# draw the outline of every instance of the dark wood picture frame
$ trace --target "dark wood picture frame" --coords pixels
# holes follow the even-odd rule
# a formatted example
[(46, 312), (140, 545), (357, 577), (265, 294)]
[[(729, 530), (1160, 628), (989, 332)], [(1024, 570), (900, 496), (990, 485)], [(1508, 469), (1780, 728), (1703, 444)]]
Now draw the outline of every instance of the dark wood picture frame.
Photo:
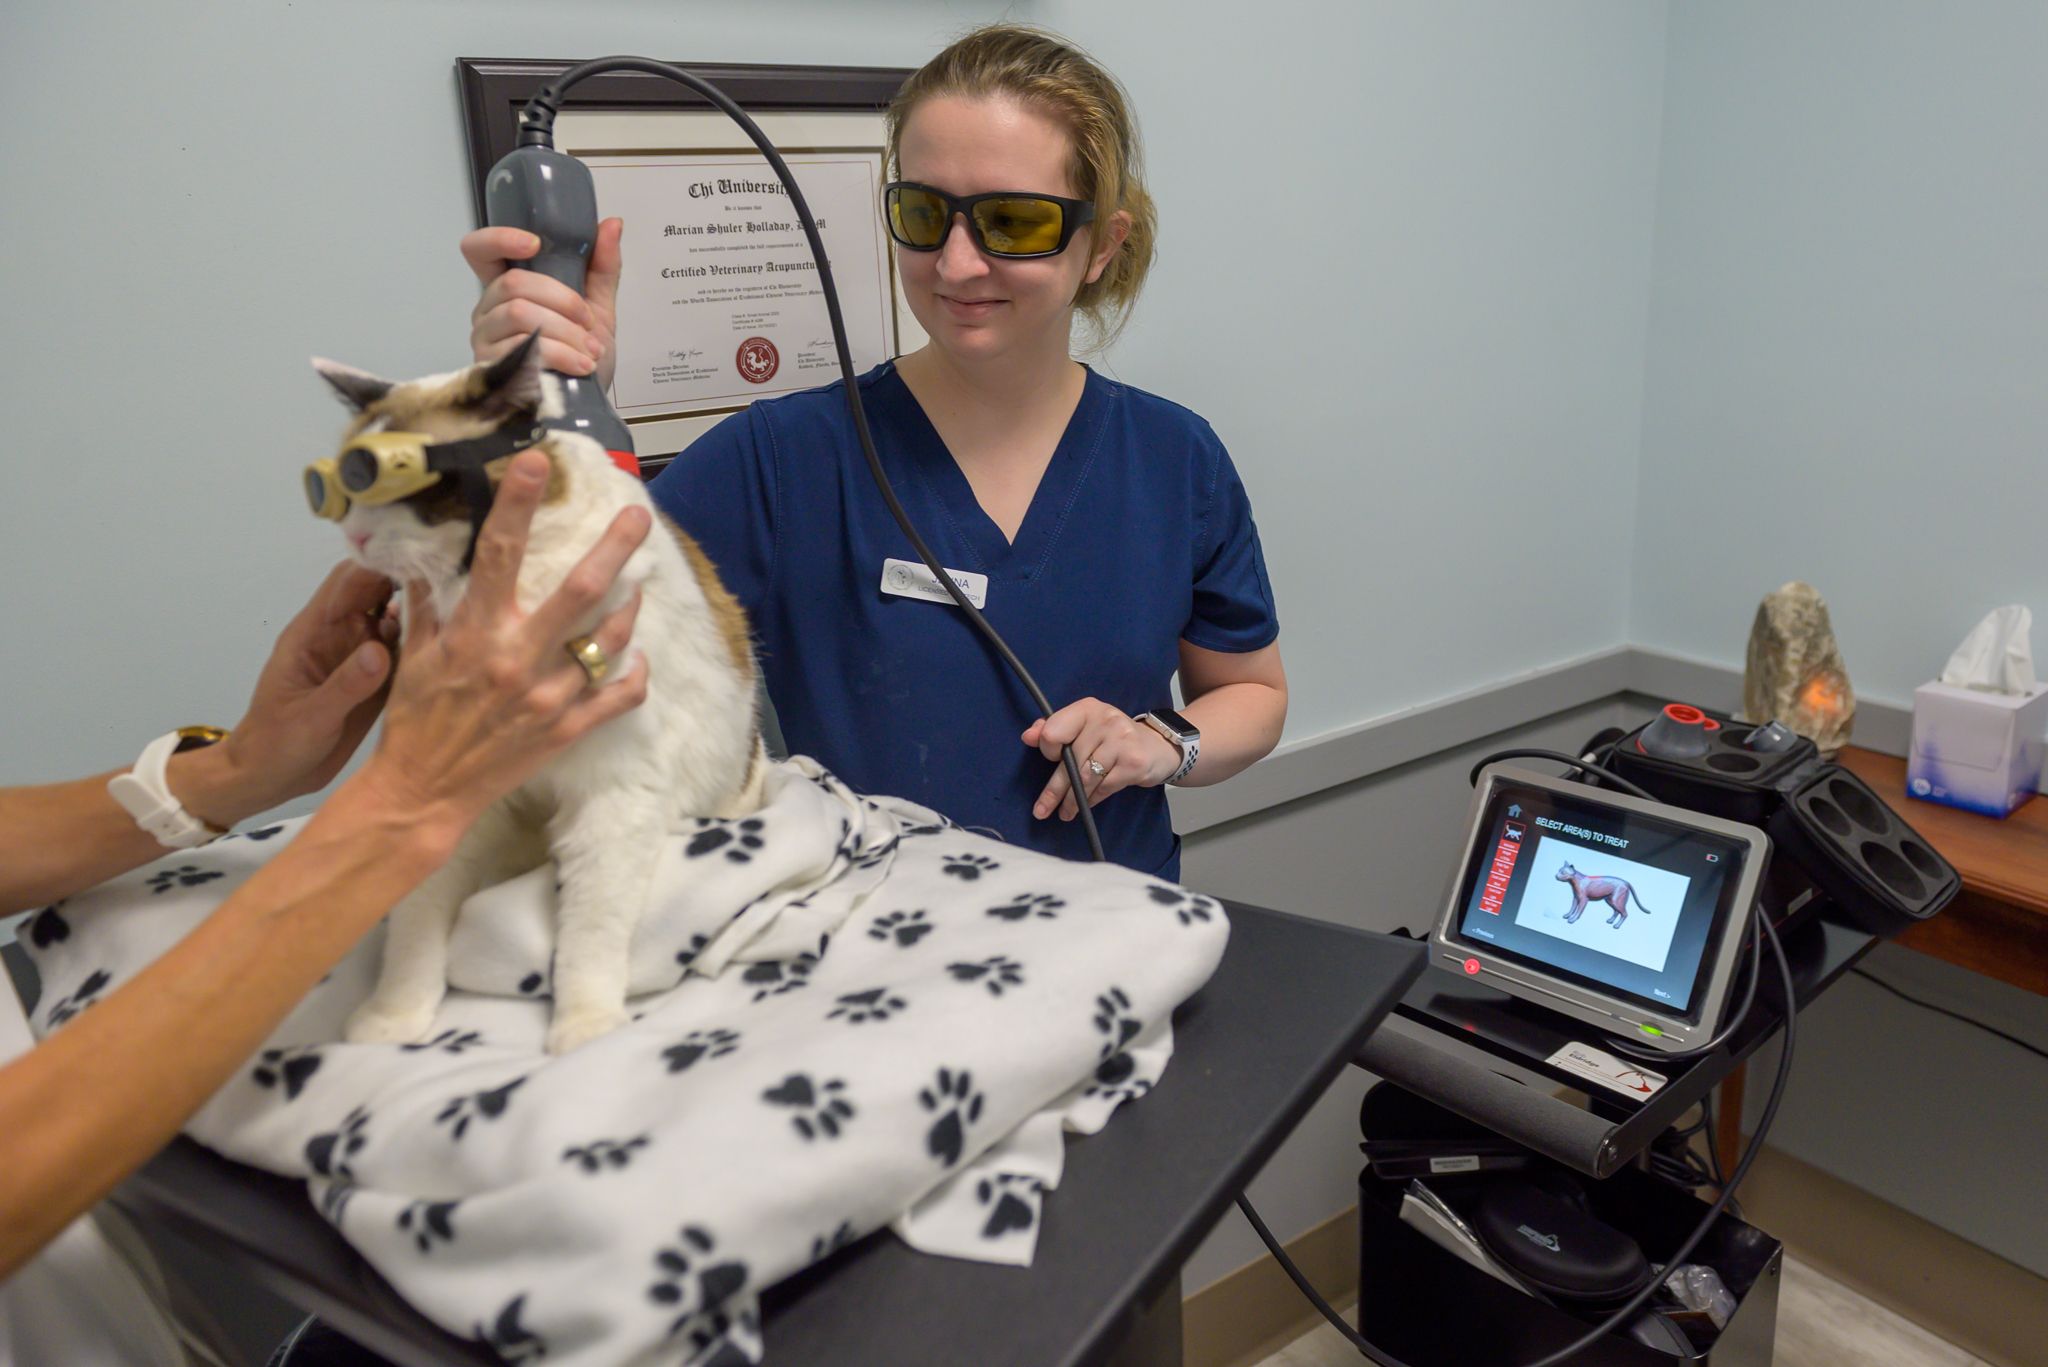
[[(747, 111), (881, 111), (912, 72), (911, 68), (850, 67), (770, 64), (680, 64), (712, 83)], [(470, 162), (474, 210), (479, 226), (484, 220), (482, 186), (489, 169), (517, 144), (517, 111), (543, 84), (577, 63), (567, 60), (458, 58), (456, 70)], [(563, 109), (710, 109), (710, 104), (694, 92), (665, 78), (641, 72), (616, 72), (592, 77), (574, 88), (563, 101)]]

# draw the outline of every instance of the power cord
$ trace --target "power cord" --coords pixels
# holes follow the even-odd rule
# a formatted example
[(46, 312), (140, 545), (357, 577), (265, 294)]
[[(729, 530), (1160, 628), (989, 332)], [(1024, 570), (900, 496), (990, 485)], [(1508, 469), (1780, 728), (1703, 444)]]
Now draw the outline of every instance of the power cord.
[(1977, 1019), (1910, 994), (1857, 965), (1848, 971), (1897, 997), (1914, 1005), (1972, 1026), (2039, 1057), (2048, 1059), (2048, 1051)]
[(1563, 764), (1595, 777), (1596, 783), (1603, 782), (1633, 796), (1652, 802), (1661, 801), (1654, 794), (1599, 763), (1554, 749), (1517, 747), (1492, 753), (1477, 761), (1470, 772), (1467, 783), (1476, 787), (1480, 772), (1487, 765), (1503, 759), (1518, 758), (1540, 758)]

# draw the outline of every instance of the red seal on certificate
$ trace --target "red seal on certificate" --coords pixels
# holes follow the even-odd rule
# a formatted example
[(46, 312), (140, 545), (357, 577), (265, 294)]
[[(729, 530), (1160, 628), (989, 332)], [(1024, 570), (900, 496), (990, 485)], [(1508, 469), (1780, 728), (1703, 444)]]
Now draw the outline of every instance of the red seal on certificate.
[(739, 347), (736, 356), (736, 367), (741, 377), (750, 383), (761, 384), (771, 379), (779, 369), (779, 353), (771, 341), (764, 337), (757, 336), (746, 339)]

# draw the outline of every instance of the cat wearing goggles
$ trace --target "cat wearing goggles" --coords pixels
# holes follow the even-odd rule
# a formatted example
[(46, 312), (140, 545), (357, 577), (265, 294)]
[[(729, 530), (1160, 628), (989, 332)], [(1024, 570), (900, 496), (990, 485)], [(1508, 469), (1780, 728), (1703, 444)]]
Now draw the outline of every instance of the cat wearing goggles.
[[(646, 701), (581, 739), (477, 821), (447, 864), (392, 910), (378, 986), (345, 1027), (349, 1041), (414, 1043), (427, 1037), (446, 989), (449, 942), (458, 911), (467, 897), (553, 860), (558, 888), (552, 982), (553, 1014), (546, 1047), (559, 1054), (600, 1036), (627, 1020), (628, 950), (666, 835), (689, 817), (738, 817), (759, 809), (767, 767), (757, 711), (756, 672), (746, 617), (695, 543), (655, 510), (641, 482), (618, 468), (595, 440), (551, 429), (532, 442), (551, 464), (547, 491), (534, 516), (518, 579), (518, 601), (530, 608), (552, 593), (623, 508), (636, 503), (653, 511), (656, 525), (579, 632), (588, 632), (639, 589), (641, 602), (629, 649), (610, 662), (609, 680), (627, 674), (636, 654), (650, 664)], [(356, 415), (343, 447), (383, 432), (434, 445), (473, 441), (504, 430), (525, 436), (560, 409), (555, 379), (543, 371), (536, 333), (510, 356), (449, 374), (396, 383), (323, 360), (314, 365)], [(423, 580), (443, 621), (467, 589), (473, 509), (452, 472), (398, 498), (352, 501), (336, 511), (353, 559), (400, 582)], [(510, 454), (482, 466), (494, 490)]]

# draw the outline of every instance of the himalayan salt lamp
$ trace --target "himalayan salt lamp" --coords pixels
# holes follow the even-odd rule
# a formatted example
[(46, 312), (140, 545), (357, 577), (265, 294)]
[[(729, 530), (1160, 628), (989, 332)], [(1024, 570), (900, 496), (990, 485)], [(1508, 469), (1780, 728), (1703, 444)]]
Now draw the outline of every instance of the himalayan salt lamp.
[(1744, 683), (1744, 719), (1759, 724), (1775, 720), (1814, 741), (1823, 755), (1831, 756), (1848, 742), (1854, 720), (1855, 698), (1823, 598), (1811, 585), (1793, 580), (1765, 597), (1759, 606), (1748, 644)]

